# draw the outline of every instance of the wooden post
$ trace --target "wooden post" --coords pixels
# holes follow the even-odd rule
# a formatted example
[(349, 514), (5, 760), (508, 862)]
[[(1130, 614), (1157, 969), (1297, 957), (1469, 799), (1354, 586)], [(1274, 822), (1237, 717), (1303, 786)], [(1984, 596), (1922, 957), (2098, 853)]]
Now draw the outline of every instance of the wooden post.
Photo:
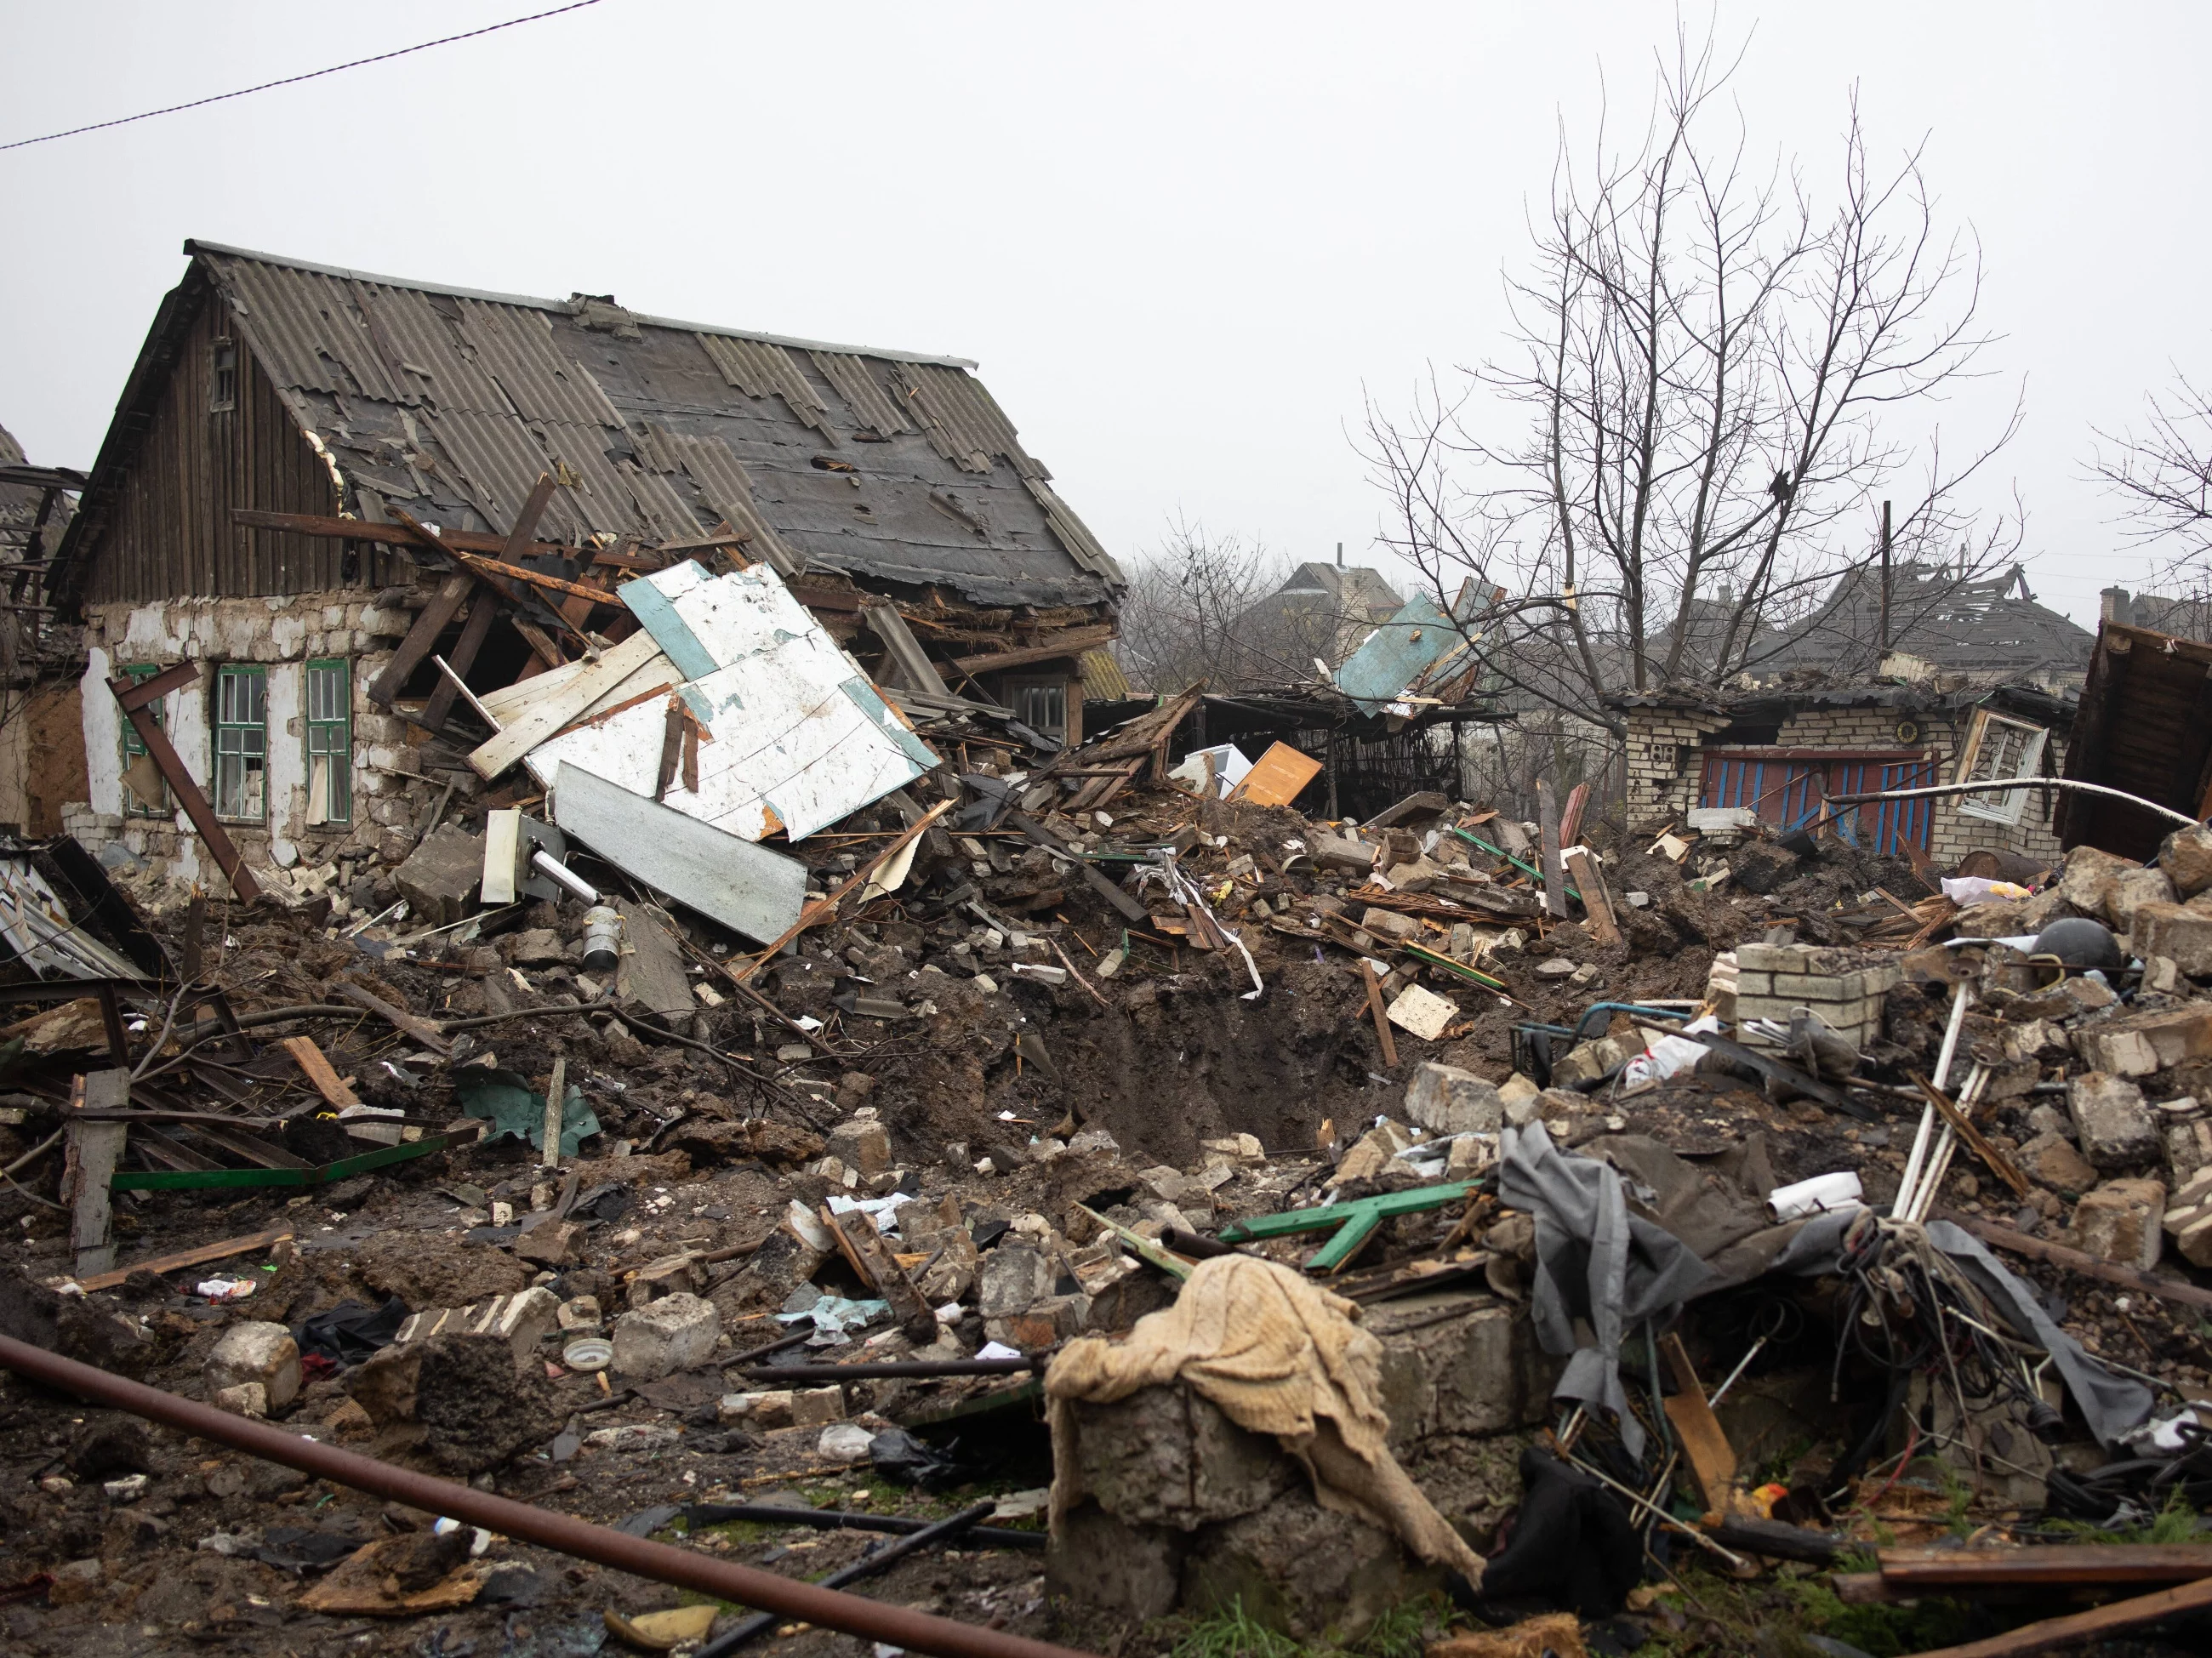
[(1385, 1009), (1382, 1001), (1380, 983), (1370, 963), (1363, 956), (1358, 963), (1364, 987), (1366, 1005), (1376, 1029), (1379, 1044), (1386, 1067), (1395, 1068), (1398, 1063), (1398, 1057)]
[(1585, 908), (1585, 925), (1601, 946), (1618, 943), (1621, 937), (1610, 895), (1595, 854), (1586, 847), (1574, 846), (1561, 853), (1562, 865), (1580, 895)]
[(1564, 920), (1569, 914), (1565, 889), (1566, 882), (1561, 859), (1559, 803), (1549, 780), (1537, 780), (1540, 843), (1540, 865), (1543, 884), (1542, 900), (1547, 914)]
[[(110, 1183), (125, 1144), (127, 1123), (72, 1121), (68, 1122), (62, 1198), (71, 1211), (71, 1242), (74, 1252), (73, 1272), (79, 1277), (111, 1271), (115, 1263)], [(118, 1068), (91, 1073), (81, 1080), (71, 1105), (85, 1109), (120, 1110), (129, 1106), (130, 1073)]]
[(558, 1167), (561, 1157), (561, 1143), (564, 1117), (565, 1083), (565, 1058), (556, 1057), (550, 1078), (543, 1123), (541, 1161), (546, 1167)]

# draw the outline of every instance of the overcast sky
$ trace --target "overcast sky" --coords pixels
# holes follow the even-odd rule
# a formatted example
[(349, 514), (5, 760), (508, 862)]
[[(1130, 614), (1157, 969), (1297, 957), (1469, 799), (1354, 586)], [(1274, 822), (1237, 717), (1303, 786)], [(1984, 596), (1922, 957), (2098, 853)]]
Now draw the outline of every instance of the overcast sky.
[[(1524, 259), (1560, 130), (1588, 134), (1602, 91), (1640, 113), (1674, 13), (1662, 5), (786, 5), (605, 0), (585, 11), (221, 106), (0, 155), (0, 191), (15, 223), (0, 286), (0, 417), (36, 462), (88, 465), (186, 235), (404, 276), (525, 294), (611, 293), (635, 310), (769, 331), (969, 356), (1079, 513), (1124, 558), (1156, 546), (1178, 516), (1297, 557), (1367, 556), (1383, 506), (1352, 446), (1365, 394), (1401, 405), (1426, 364), (1470, 364), (1504, 344), (1500, 272)], [(1922, 141), (1943, 215), (1979, 235), (2000, 371), (1942, 412), (1955, 443), (1994, 428), (2025, 382), (2027, 423), (1991, 478), (1993, 499), (2016, 485), (2029, 510), (2030, 581), (2047, 603), (2094, 624), (2100, 587), (2144, 575), (2086, 471), (2094, 426), (2125, 426), (2177, 365), (2212, 378), (2203, 291), (2212, 6), (1889, 3), (1849, 9), (1720, 4), (1719, 34), (1751, 42), (1735, 89), (1756, 145), (1828, 175), (1855, 82), (1877, 159)], [(3, 141), (224, 91), (526, 13), (529, 0), (35, 4), (5, 0)]]

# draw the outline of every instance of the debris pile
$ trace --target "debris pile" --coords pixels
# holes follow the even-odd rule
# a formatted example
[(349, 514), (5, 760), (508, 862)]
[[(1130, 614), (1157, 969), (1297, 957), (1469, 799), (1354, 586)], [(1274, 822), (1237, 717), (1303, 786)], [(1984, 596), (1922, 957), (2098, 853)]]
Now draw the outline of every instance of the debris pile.
[[(1070, 748), (943, 689), (872, 681), (762, 565), (714, 575), (687, 562), (624, 586), (639, 631), (479, 701), (478, 786), (388, 858), (289, 874), (260, 899), (133, 904), (65, 841), (0, 859), (16, 966), (0, 1139), (10, 1246), (0, 1335), (404, 1468), (797, 1575), (896, 1576), (871, 1594), (1083, 1646), (1228, 1605), (1310, 1640), (1337, 1639), (1431, 1591), (1491, 1621), (1570, 1612), (1625, 1641), (1671, 1631), (1668, 1576), (1927, 1541), (1970, 1515), (1988, 1546), (1947, 1576), (1910, 1546), (1837, 1582), (1861, 1600), (2078, 1582), (2050, 1540), (2212, 1499), (2200, 1452), (2212, 1187), (2212, 829), (2178, 830), (2148, 867), (2084, 847), (2021, 881), (1942, 875), (1729, 817), (1622, 836), (1546, 788), (1538, 822), (1423, 793), (1362, 824), (1293, 810), (1318, 768), (1295, 750), (1177, 752), (1196, 689)], [(9, 1628), (26, 1640), (67, 1615), (249, 1643), (298, 1619), (437, 1618), (447, 1652), (530, 1612), (648, 1649), (758, 1634), (736, 1618), (676, 1617), (672, 1589), (101, 1408), (67, 1418), (27, 1382), (0, 1392)]]

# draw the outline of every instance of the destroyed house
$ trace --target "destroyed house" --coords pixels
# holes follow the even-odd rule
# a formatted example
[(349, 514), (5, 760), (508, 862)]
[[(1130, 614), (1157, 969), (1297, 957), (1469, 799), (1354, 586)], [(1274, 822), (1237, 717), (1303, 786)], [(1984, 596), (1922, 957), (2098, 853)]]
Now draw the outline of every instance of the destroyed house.
[[(167, 683), (150, 711), (213, 814), (254, 862), (317, 864), (422, 825), (428, 794), (459, 773), (420, 746), (472, 713), (457, 702), (585, 655), (636, 625), (584, 592), (684, 558), (768, 567), (888, 687), (993, 708), (1050, 744), (1080, 739), (1084, 695), (1124, 689), (1103, 648), (1115, 633), (1120, 570), (1065, 503), (966, 360), (807, 342), (633, 313), (604, 295), (539, 300), (379, 276), (191, 241), (186, 272), (156, 313), (49, 580), (54, 603), (86, 628), (82, 729), (90, 798), (68, 817), (73, 832), (189, 878), (198, 856), (176, 819), (179, 800), (109, 688), (197, 664), (191, 683)], [(471, 553), (534, 570), (524, 581), (471, 581), (459, 563)]]
[(1844, 838), (1883, 854), (1927, 859), (1947, 868), (1977, 848), (2057, 860), (2051, 792), (2019, 788), (1880, 803), (1832, 811), (1827, 804), (1838, 796), (2060, 774), (2064, 763), (2075, 704), (2030, 685), (1940, 689), (1932, 683), (1878, 683), (1799, 686), (1727, 694), (1687, 687), (1609, 698), (1626, 724), (1627, 819), (1632, 829), (1657, 830), (1690, 822), (1692, 811), (1748, 810), (1760, 823), (1786, 833), (1828, 817)]
[(37, 836), (51, 836), (61, 828), (61, 807), (83, 793), (83, 764), (78, 751), (78, 677), (82, 668), (82, 631), (58, 619), (46, 600), (46, 575), (52, 554), (62, 539), (85, 478), (71, 469), (33, 465), (11, 434), (0, 427), (0, 580), (7, 588), (0, 602), (0, 824)]

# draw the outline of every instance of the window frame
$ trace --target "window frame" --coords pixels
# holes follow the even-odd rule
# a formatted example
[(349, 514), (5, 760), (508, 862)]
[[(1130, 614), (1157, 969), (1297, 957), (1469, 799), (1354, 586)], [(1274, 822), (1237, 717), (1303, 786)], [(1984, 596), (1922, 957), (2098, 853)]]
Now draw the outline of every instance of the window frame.
[[(122, 772), (118, 783), (124, 817), (162, 819), (173, 817), (175, 808), (166, 777), (156, 774), (160, 790), (158, 800), (151, 805), (140, 802), (130, 786), (129, 776), (134, 760), (149, 754), (127, 716), (119, 721)], [(160, 664), (121, 664), (119, 674), (140, 684), (165, 671)], [(158, 698), (143, 706), (157, 727), (167, 728), (163, 708), (167, 698)]]
[[(217, 665), (213, 679), (210, 723), (211, 803), (218, 818), (233, 823), (264, 825), (269, 820), (268, 669), (265, 663), (228, 663)], [(225, 784), (226, 762), (234, 758), (241, 762), (241, 783), (252, 774), (251, 762), (258, 762), (258, 797), (247, 811), (227, 809), (231, 799)], [(231, 705), (230, 687), (251, 683), (258, 687), (258, 720), (225, 719), (226, 709)], [(234, 749), (226, 748), (226, 733), (240, 732), (240, 745)], [(246, 733), (258, 734), (258, 748), (247, 742)]]
[[(237, 406), (240, 359), (239, 343), (234, 336), (219, 335), (210, 341), (209, 363), (209, 410), (210, 413), (234, 412)], [(224, 361), (226, 352), (229, 361)]]
[[(1067, 676), (1020, 675), (1002, 678), (999, 691), (1000, 699), (1017, 720), (1043, 734), (1066, 744), (1071, 728), (1071, 706), (1073, 700), (1070, 679)], [(1060, 707), (1060, 719), (1056, 726), (1041, 725), (1026, 718), (1021, 707), (1025, 692), (1058, 693)]]
[[(308, 799), (306, 824), (311, 828), (349, 826), (353, 821), (350, 773), (353, 754), (350, 661), (343, 656), (307, 659), (302, 667), (302, 734)], [(318, 715), (316, 686), (318, 673), (336, 676), (337, 689), (337, 714)], [(316, 817), (315, 762), (318, 758), (331, 759), (322, 816)], [(337, 740), (317, 748), (317, 733), (338, 733)]]
[[(1993, 749), (1990, 739), (1992, 727), (2022, 733), (2019, 752), (2010, 762), (2011, 768), (2000, 777), (1992, 772), (1986, 780), (1994, 784), (2037, 776), (2048, 746), (2050, 730), (2029, 721), (1999, 714), (1988, 708), (1978, 708), (1961, 750), (1953, 780), (1960, 784), (1980, 780), (1976, 774), (1985, 751), (1999, 756), (1991, 763), (2002, 763), (2003, 741)], [(2022, 819), (2029, 791), (2023, 787), (2001, 792), (1992, 787), (1989, 796), (1972, 793), (1960, 797), (1959, 812), (1962, 817), (2007, 826), (2017, 826)]]

